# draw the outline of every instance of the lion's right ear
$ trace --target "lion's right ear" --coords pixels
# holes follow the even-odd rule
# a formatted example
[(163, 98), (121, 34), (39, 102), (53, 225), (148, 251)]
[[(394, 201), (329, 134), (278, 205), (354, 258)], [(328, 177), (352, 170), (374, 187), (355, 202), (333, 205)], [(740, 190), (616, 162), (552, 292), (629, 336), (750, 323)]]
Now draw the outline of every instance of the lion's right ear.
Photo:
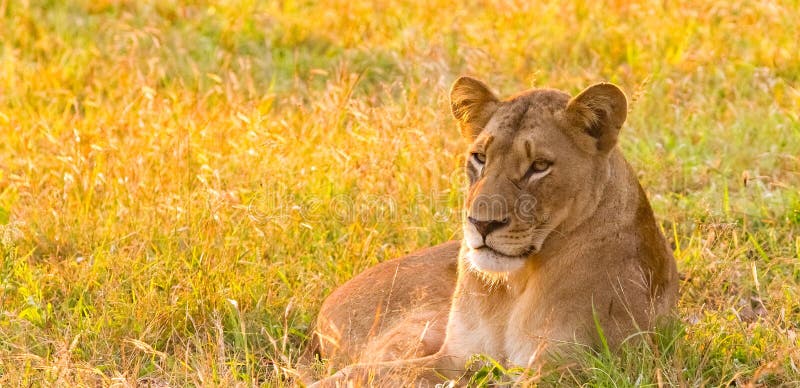
[(463, 136), (470, 141), (474, 140), (483, 129), (496, 110), (499, 104), (499, 100), (489, 89), (485, 84), (478, 80), (470, 77), (462, 76), (455, 81), (451, 89), (450, 96), (451, 109), (454, 117), (457, 121)]

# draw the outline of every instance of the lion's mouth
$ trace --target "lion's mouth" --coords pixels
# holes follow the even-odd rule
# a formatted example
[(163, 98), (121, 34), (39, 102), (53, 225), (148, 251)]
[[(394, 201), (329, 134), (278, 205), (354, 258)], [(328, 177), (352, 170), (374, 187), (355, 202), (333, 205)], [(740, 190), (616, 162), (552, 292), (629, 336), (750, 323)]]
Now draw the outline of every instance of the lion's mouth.
[(474, 249), (468, 249), (465, 253), (465, 257), (470, 264), (470, 268), (480, 273), (489, 274), (507, 274), (518, 270), (524, 267), (529, 255), (525, 253), (518, 255), (508, 255), (484, 245), (484, 246)]
[(536, 248), (530, 249), (521, 254), (517, 255), (508, 255), (493, 248), (487, 245), (485, 245), (475, 250), (480, 251), (485, 250), (505, 259), (514, 260), (520, 260), (527, 259), (532, 253), (536, 253)]
[(496, 255), (505, 259), (514, 260), (518, 259), (520, 260), (529, 258), (532, 255), (538, 252), (538, 248), (534, 246), (531, 247), (522, 253), (517, 255), (512, 255), (506, 254), (495, 249), (487, 245), (485, 245), (482, 247), (475, 250), (486, 250)]

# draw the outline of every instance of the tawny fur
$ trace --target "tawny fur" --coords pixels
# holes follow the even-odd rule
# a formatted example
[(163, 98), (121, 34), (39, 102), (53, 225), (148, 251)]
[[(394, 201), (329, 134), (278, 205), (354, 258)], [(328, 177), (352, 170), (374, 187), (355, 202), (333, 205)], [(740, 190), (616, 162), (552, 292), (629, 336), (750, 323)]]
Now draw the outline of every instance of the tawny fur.
[[(507, 365), (537, 366), (549, 361), (553, 355), (569, 355), (577, 346), (599, 347), (601, 343), (595, 321), (599, 323), (609, 345), (613, 348), (653, 327), (659, 318), (669, 315), (677, 299), (677, 274), (674, 258), (654, 218), (646, 196), (634, 174), (615, 144), (628, 110), (624, 94), (613, 84), (597, 84), (573, 98), (556, 90), (528, 90), (502, 102), (481, 82), (464, 76), (454, 84), (450, 103), (463, 135), (470, 143), (467, 166), (470, 183), (465, 204), (467, 216), (481, 220), (503, 220), (506, 224), (480, 239), (470, 222), (464, 221), (464, 240), (459, 246), (454, 241), (373, 267), (335, 291), (323, 304), (317, 327), (321, 353), (335, 368), (355, 363), (320, 383), (330, 385), (347, 380), (364, 383), (371, 376), (382, 381), (412, 380), (422, 385), (465, 376), (464, 366), (471, 354), (486, 354)], [(492, 210), (491, 198), (509, 204), (530, 205), (530, 209), (513, 208)], [(533, 163), (550, 168), (531, 173)], [(494, 272), (483, 267), (487, 265), (510, 270)], [(486, 162), (470, 160), (479, 153)]]
[(324, 302), (317, 321), (316, 339), (319, 352), (324, 355), (330, 367), (337, 368), (361, 361), (381, 361), (417, 357), (431, 354), (439, 350), (443, 341), (447, 318), (457, 274), (458, 240), (431, 247), (402, 258), (386, 261), (369, 269), (334, 291)]

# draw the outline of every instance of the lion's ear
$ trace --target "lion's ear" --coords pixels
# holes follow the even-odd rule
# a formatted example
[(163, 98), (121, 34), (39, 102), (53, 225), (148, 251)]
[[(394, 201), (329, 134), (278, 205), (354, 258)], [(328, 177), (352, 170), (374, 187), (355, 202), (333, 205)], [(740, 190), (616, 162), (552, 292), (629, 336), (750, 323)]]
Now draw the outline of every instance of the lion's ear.
[(581, 130), (595, 140), (594, 144), (597, 150), (604, 153), (610, 151), (616, 144), (619, 131), (627, 117), (627, 100), (623, 92), (616, 85), (609, 83), (599, 83), (588, 88), (569, 101), (565, 112), (565, 116), (570, 125)]
[(453, 115), (457, 121), (463, 136), (469, 140), (474, 140), (482, 130), (496, 110), (498, 106), (499, 102), (498, 98), (493, 94), (485, 84), (478, 80), (470, 77), (462, 76), (455, 81), (451, 89), (450, 96), (451, 107)]

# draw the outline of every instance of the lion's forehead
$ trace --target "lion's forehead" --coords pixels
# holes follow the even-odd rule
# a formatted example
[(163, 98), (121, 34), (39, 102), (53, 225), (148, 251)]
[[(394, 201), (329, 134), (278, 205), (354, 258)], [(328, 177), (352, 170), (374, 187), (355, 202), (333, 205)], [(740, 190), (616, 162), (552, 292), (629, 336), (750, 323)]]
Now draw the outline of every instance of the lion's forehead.
[(555, 118), (558, 112), (562, 111), (568, 102), (569, 96), (562, 92), (554, 90), (532, 90), (514, 97), (504, 102), (491, 121), (489, 128), (493, 135), (511, 141), (519, 134), (537, 129), (553, 129)]

